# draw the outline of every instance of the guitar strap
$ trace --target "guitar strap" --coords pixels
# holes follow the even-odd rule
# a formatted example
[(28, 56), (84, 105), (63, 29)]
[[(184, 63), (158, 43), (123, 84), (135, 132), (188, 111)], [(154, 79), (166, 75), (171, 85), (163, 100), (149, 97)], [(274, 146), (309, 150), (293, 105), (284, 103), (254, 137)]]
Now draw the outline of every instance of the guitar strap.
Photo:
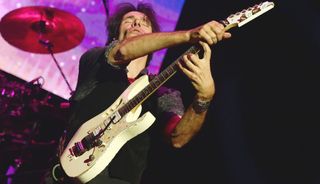
[(60, 158), (62, 154), (65, 147), (66, 136), (67, 134), (66, 130), (65, 130), (59, 140), (56, 156), (57, 159), (53, 165), (53, 166), (50, 170), (51, 176), (53, 180), (57, 183), (62, 183), (66, 182), (67, 179), (68, 181), (68, 177), (61, 166), (61, 165), (58, 158)]
[(51, 175), (54, 181), (58, 183), (64, 183), (68, 178), (68, 177), (63, 170), (59, 162), (58, 164), (54, 165), (51, 170)]

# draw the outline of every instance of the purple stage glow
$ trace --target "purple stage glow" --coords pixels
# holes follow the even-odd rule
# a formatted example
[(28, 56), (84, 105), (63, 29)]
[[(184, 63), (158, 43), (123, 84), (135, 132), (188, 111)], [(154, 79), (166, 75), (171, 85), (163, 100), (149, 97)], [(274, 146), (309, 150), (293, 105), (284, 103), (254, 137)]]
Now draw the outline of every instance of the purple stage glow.
[[(90, 48), (104, 45), (106, 40), (106, 31), (105, 27), (106, 13), (102, 0), (76, 0), (72, 1), (62, 0), (13, 0), (9, 1), (0, 1), (0, 16), (1, 18), (10, 12), (22, 7), (33, 6), (44, 6), (56, 8), (71, 13), (80, 19), (84, 25), (85, 29), (85, 34), (84, 38), (80, 44), (73, 48), (64, 52), (54, 54), (57, 61), (72, 89), (74, 90), (77, 82), (79, 57)], [(39, 77), (44, 78), (42, 88), (67, 100), (70, 96), (70, 90), (53, 59), (49, 54), (38, 54), (25, 51), (11, 45), (1, 36), (0, 39), (0, 69), (26, 81), (30, 81)], [(134, 4), (138, 2), (143, 2), (152, 4), (157, 13), (162, 31), (170, 31), (174, 30), (185, 0), (127, 0), (107, 1), (108, 10), (112, 14), (114, 10), (115, 4), (122, 2), (130, 2)], [(150, 70), (153, 74), (158, 72), (165, 54), (166, 49), (156, 52), (151, 63)]]

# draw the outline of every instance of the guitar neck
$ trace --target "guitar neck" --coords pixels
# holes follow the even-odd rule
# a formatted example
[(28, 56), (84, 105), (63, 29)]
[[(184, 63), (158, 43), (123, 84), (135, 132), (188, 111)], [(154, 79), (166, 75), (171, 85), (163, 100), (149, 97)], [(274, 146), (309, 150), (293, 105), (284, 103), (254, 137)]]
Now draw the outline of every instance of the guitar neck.
[(190, 53), (194, 54), (198, 53), (201, 49), (200, 45), (193, 45), (178, 58), (168, 66), (168, 67), (155, 77), (153, 79), (149, 84), (134, 97), (130, 100), (122, 107), (119, 110), (119, 114), (122, 116), (129, 112), (134, 108), (142, 103), (152, 94), (168, 80), (177, 72), (178, 66), (178, 62), (183, 59), (182, 57), (186, 54)]
[[(164, 70), (158, 75), (142, 90), (133, 98), (130, 100), (123, 106), (118, 110), (119, 114), (122, 116), (129, 112), (134, 108), (142, 103), (162, 85), (175, 74), (178, 68), (177, 62), (183, 60), (183, 56), (190, 53), (195, 54), (202, 50), (201, 44), (197, 44), (192, 46), (177, 59), (173, 62)], [(273, 8), (275, 3), (266, 1), (265, 2), (255, 5), (254, 6), (231, 15), (224, 20), (220, 21), (225, 27), (226, 31), (234, 27), (240, 27), (257, 17)]]

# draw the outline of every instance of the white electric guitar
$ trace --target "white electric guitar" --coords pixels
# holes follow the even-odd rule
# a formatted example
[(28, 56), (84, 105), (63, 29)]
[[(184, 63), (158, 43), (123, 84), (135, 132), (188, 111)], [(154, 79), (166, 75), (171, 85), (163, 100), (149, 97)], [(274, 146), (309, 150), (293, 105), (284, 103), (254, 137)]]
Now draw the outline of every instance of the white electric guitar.
[[(129, 86), (111, 106), (104, 111), (84, 123), (77, 131), (67, 145), (60, 158), (61, 165), (66, 174), (82, 183), (86, 183), (95, 177), (105, 169), (123, 145), (129, 140), (148, 129), (155, 121), (155, 117), (148, 111), (140, 117), (140, 114), (142, 109), (141, 104), (164, 83), (175, 74), (178, 68), (177, 64), (186, 53), (198, 53), (202, 48), (198, 45), (194, 45), (175, 61), (171, 64), (151, 81), (148, 80), (148, 76), (142, 76)], [(266, 1), (237, 13), (229, 16), (226, 20), (221, 21), (224, 25), (226, 30), (236, 26), (240, 27), (264, 13), (268, 11), (274, 7), (274, 3)]]

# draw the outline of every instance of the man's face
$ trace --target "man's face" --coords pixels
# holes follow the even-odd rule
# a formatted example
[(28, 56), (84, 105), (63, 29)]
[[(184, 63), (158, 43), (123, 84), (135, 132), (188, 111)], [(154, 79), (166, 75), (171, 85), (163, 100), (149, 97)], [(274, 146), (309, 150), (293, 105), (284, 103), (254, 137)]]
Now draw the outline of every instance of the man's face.
[(124, 15), (120, 26), (120, 30), (119, 39), (120, 41), (126, 38), (135, 36), (152, 32), (152, 28), (151, 23), (146, 15), (140, 12), (136, 11), (131, 11), (133, 12), (128, 12), (128, 13)]

